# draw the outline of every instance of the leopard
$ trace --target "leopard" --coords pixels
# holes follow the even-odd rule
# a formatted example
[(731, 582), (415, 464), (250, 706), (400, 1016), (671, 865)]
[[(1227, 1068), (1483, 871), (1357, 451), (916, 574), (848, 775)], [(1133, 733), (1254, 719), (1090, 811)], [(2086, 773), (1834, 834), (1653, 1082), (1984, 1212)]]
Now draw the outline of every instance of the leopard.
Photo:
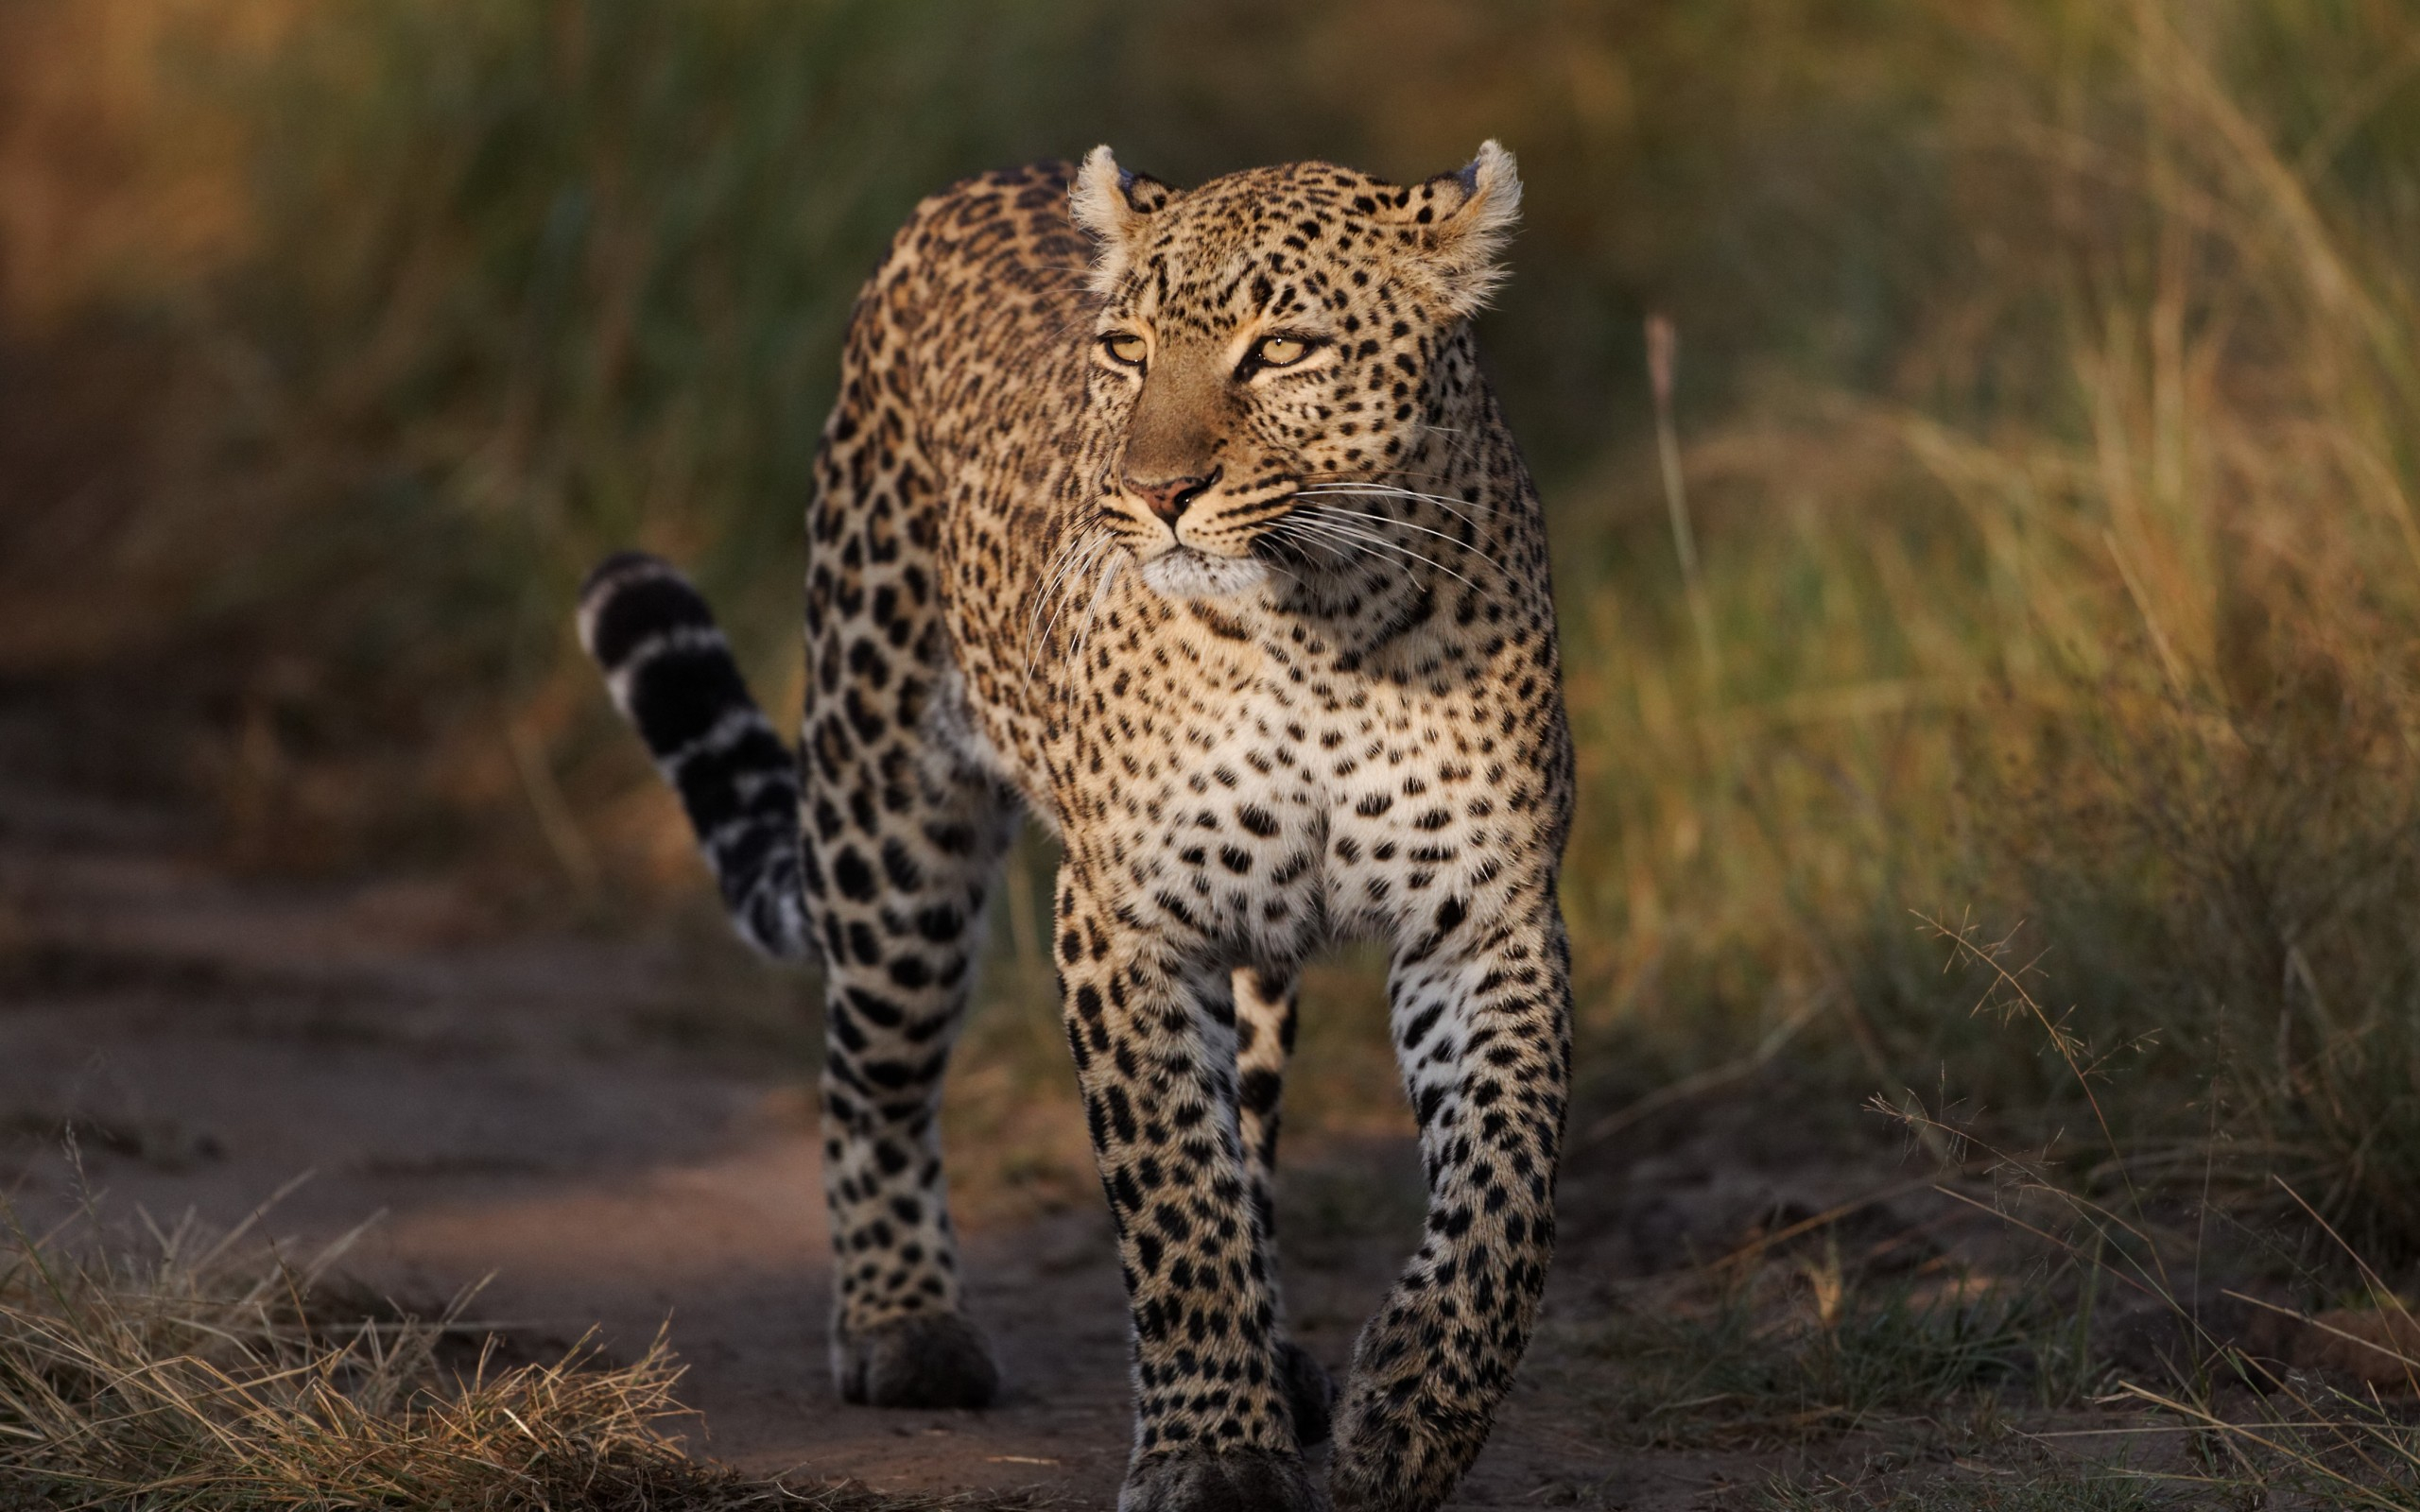
[[(1186, 190), (1120, 166), (1111, 149), (969, 178), (919, 204), (856, 299), (806, 510), (804, 704), (794, 748), (761, 713), (702, 595), (667, 561), (631, 551), (603, 560), (580, 593), (579, 634), (683, 807), (739, 934), (768, 955), (820, 967), (824, 1037), (820, 1131), (834, 1262), (831, 1369), (843, 1400), (880, 1406), (980, 1408), (1001, 1389), (995, 1351), (970, 1312), (943, 1171), (940, 1095), (1004, 858), (1028, 818), (1059, 843), (1049, 923), (1062, 1019), (1129, 1300), (1133, 1434), (1118, 1504), (1126, 1512), (1437, 1508), (1478, 1455), (1535, 1329), (1550, 1256), (1571, 1066), (1570, 951), (1557, 889), (1575, 787), (1541, 501), (1479, 362), (1473, 321), (1497, 290), (1522, 193), (1513, 155), (1490, 140), (1464, 167), (1407, 185), (1317, 160), (1230, 173)], [(1306, 962), (1355, 937), (1384, 946), (1388, 1023), (1427, 1185), (1422, 1238), (1353, 1346), (1341, 1387), (1289, 1332), (1277, 1272), (1274, 1183), (1282, 1093)]]

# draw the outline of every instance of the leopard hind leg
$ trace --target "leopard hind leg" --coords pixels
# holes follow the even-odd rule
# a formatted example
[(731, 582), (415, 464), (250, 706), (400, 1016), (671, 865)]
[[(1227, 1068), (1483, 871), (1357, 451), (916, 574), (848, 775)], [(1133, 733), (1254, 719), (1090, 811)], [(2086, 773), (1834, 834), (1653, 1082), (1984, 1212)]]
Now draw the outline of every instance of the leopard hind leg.
[(602, 562), (581, 593), (579, 632), (621, 708), (683, 800), (739, 935), (771, 957), (822, 961), (826, 1054), (821, 1084), (824, 1181), (836, 1254), (832, 1369), (844, 1400), (901, 1407), (980, 1407), (995, 1395), (999, 1374), (983, 1334), (966, 1316), (942, 1166), (938, 1121), (942, 1071), (970, 989), (985, 897), (1016, 821), (1016, 806), (998, 783), (925, 747), (926, 733), (905, 694), (910, 679), (930, 686), (933, 638), (877, 644), (841, 614), (811, 626), (810, 649), (847, 672), (810, 691), (803, 751), (793, 757), (761, 714), (703, 598), (666, 562), (628, 552)]
[(989, 1346), (965, 1313), (957, 1241), (949, 1217), (939, 1129), (943, 1071), (969, 997), (986, 899), (1015, 825), (1016, 807), (996, 786), (977, 777), (925, 771), (890, 794), (899, 812), (874, 801), (874, 834), (856, 825), (874, 789), (844, 764), (836, 778), (811, 762), (805, 790), (810, 911), (825, 961), (826, 1060), (822, 1079), (823, 1169), (837, 1267), (832, 1364), (843, 1400), (888, 1406), (972, 1407), (989, 1403), (999, 1382)]

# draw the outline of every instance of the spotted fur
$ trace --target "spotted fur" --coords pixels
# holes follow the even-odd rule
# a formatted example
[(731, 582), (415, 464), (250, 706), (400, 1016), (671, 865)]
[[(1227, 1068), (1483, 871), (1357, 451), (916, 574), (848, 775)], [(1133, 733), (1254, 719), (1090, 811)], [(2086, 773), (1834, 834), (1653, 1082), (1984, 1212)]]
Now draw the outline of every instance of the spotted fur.
[(1316, 162), (1238, 173), (1184, 193), (1120, 169), (1109, 152), (969, 180), (918, 207), (860, 297), (808, 513), (807, 697), (794, 775), (750, 702), (700, 600), (661, 562), (622, 557), (600, 568), (582, 612), (589, 645), (688, 808), (744, 935), (776, 955), (813, 950), (825, 969), (824, 1158), (838, 1266), (834, 1369), (852, 1400), (977, 1404), (997, 1377), (964, 1307), (935, 1129), (942, 1074), (966, 1000), (986, 892), (1021, 813), (1040, 817), (1063, 842), (1053, 919), (1065, 1022), (1132, 1303), (1136, 1424), (1123, 1508), (1320, 1505), (1301, 1451), (1329, 1426), (1327, 1378), (1286, 1335), (1275, 1271), (1270, 1181), (1299, 963), (1340, 936), (1376, 936), (1391, 948), (1391, 1022), (1431, 1188), (1426, 1237), (1358, 1342), (1335, 1414), (1328, 1493), (1340, 1508), (1435, 1508), (1479, 1449), (1530, 1333), (1549, 1253), (1569, 1056), (1567, 948), (1555, 897), (1572, 777), (1538, 500), (1477, 362), (1469, 318), (1492, 292), (1520, 192), (1511, 158), (1491, 142), (1468, 167), (1407, 188)]

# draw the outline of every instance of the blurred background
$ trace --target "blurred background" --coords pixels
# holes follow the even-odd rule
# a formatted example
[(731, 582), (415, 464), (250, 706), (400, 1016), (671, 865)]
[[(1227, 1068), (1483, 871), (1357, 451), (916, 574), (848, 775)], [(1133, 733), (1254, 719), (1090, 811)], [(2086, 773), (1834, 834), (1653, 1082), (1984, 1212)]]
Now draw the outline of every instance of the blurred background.
[[(973, 170), (1112, 143), (1124, 162), (1183, 185), (1234, 167), (1316, 155), (1409, 180), (1460, 165), (1490, 135), (1519, 154), (1528, 216), (1482, 346), (1547, 501), (1582, 789), (1563, 894), (1575, 940), (1585, 1079), (1605, 1105), (1789, 1066), (1813, 1085), (2051, 1140), (2097, 1091), (2134, 1175), (2207, 1184), (2256, 1209), (2280, 1173), (2384, 1261), (2420, 1254), (2420, 15), (2402, 0), (0, 0), (0, 693), (41, 717), (40, 759), (85, 787), (199, 805), (223, 865), (294, 879), (424, 874), (463, 890), (495, 928), (643, 929), (712, 912), (686, 833), (570, 636), (573, 586), (605, 550), (637, 544), (687, 563), (720, 608), (769, 705), (796, 708), (800, 512), (855, 288), (916, 198)], [(956, 1118), (1050, 1192), (1089, 1185), (1048, 1000), (1034, 847), (1019, 862)], [(1371, 956), (1347, 953), (1314, 978), (1304, 1127), (1400, 1127)], [(1660, 315), (1679, 338), (1663, 434), (1643, 330)]]

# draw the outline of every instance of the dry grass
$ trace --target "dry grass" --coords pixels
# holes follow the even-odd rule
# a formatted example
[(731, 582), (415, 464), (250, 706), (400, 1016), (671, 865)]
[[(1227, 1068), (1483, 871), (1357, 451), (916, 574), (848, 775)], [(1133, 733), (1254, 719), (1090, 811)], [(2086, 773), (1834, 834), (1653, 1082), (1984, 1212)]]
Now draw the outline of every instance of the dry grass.
[(192, 1512), (441, 1507), (565, 1512), (703, 1512), (795, 1505), (815, 1512), (913, 1512), (1023, 1503), (889, 1497), (847, 1486), (795, 1486), (754, 1482), (688, 1456), (666, 1431), (686, 1415), (673, 1394), (682, 1373), (661, 1336), (636, 1362), (617, 1365), (585, 1343), (550, 1361), (509, 1364), (456, 1307), (425, 1318), (372, 1303), (329, 1275), (341, 1244), (300, 1265), (283, 1261), (246, 1228), (214, 1236), (189, 1222), (130, 1237), (106, 1229), (90, 1211), (68, 1231), (36, 1235), (0, 1209), (0, 1505)]

